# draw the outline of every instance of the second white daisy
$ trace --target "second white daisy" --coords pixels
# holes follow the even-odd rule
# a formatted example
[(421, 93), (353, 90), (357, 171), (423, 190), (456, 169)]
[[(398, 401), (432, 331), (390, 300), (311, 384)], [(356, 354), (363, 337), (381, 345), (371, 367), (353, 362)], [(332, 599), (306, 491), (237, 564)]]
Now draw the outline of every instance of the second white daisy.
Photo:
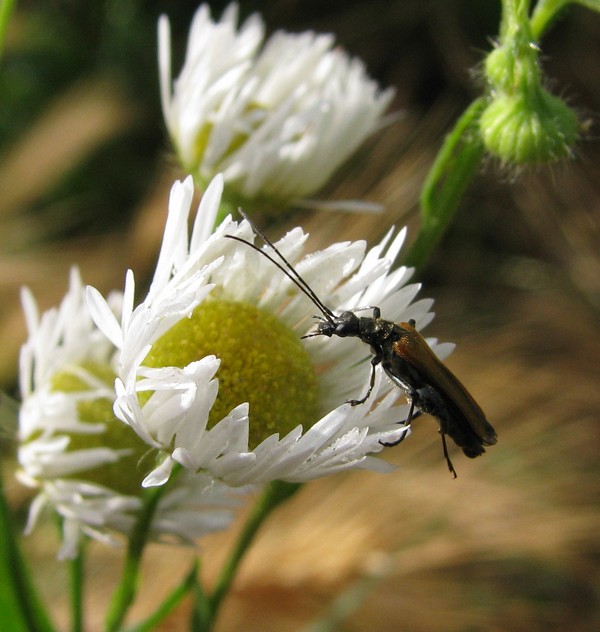
[[(107, 543), (117, 543), (119, 534), (130, 535), (142, 508), (141, 469), (146, 462), (148, 447), (128, 426), (114, 416), (112, 404), (115, 398), (113, 360), (115, 348), (95, 326), (85, 305), (85, 290), (77, 270), (72, 271), (69, 290), (59, 306), (40, 314), (35, 299), (27, 289), (22, 293), (29, 334), (20, 355), (20, 378), (23, 401), (19, 417), (18, 479), (38, 492), (31, 505), (26, 532), (32, 531), (43, 513), (54, 512), (61, 518), (63, 529), (62, 544), (58, 553), (61, 558), (75, 558), (82, 537), (86, 536)], [(160, 499), (149, 529), (152, 539), (177, 541), (188, 543), (209, 532), (227, 527), (233, 518), (233, 509), (244, 490), (231, 488), (207, 475), (183, 472)], [(122, 295), (112, 293), (105, 307), (114, 314), (120, 314)]]
[(258, 14), (253, 14), (238, 28), (238, 4), (229, 5), (218, 22), (212, 19), (208, 5), (203, 4), (197, 11), (192, 22), (184, 65), (176, 81), (171, 80), (171, 48), (169, 22), (163, 15), (159, 23), (159, 59), (162, 105), (168, 131), (184, 168), (202, 182), (207, 182), (219, 172), (223, 173), (229, 196), (275, 200), (279, 203), (287, 203), (311, 195), (326, 183), (332, 174), (381, 124), (381, 119), (393, 96), (392, 89), (381, 90), (376, 82), (368, 77), (363, 63), (341, 51), (330, 34), (276, 32), (264, 43), (265, 25)]

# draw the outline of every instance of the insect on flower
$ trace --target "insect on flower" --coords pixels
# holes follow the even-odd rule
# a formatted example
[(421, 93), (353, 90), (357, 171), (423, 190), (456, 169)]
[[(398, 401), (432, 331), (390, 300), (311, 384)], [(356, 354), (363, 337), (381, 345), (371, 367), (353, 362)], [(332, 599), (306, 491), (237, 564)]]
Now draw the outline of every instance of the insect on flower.
[(233, 235), (225, 236), (243, 243), (261, 253), (283, 272), (313, 303), (320, 311), (323, 316), (315, 316), (319, 321), (315, 330), (303, 337), (327, 336), (354, 337), (369, 345), (373, 354), (369, 386), (364, 397), (346, 402), (354, 406), (366, 403), (374, 387), (376, 366), (380, 364), (389, 378), (404, 391), (410, 403), (409, 414), (404, 422), (407, 426), (419, 413), (427, 413), (439, 421), (444, 456), (451, 474), (456, 478), (456, 472), (449, 456), (445, 436), (449, 435), (468, 457), (473, 458), (485, 452), (484, 446), (496, 445), (497, 435), (482, 410), (459, 380), (438, 358), (417, 330), (415, 321), (396, 323), (381, 318), (380, 307), (372, 307), (372, 317), (362, 317), (349, 310), (337, 315), (330, 310), (266, 236), (240, 208), (240, 213), (250, 224), (254, 232), (276, 254), (280, 261), (249, 241)]

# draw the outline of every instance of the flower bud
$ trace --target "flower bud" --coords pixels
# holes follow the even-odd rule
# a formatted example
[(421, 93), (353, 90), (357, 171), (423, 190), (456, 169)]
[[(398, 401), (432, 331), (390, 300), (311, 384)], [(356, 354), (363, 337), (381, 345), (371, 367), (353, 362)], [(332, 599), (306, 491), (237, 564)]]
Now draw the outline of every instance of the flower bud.
[(509, 30), (500, 45), (489, 54), (485, 62), (485, 74), (490, 86), (490, 103), (480, 116), (480, 130), (483, 142), (488, 152), (501, 160), (504, 165), (530, 165), (553, 161), (572, 155), (572, 144), (577, 140), (578, 124), (576, 115), (563, 100), (551, 94), (543, 88), (539, 60), (539, 47), (532, 41), (529, 29), (519, 23)]
[(503, 164), (529, 165), (552, 161), (570, 156), (572, 152), (572, 144), (577, 140), (578, 124), (575, 113), (560, 99), (540, 88), (533, 99), (524, 93), (498, 95), (483, 112), (480, 119), (480, 128), (483, 141), (488, 151), (501, 160)]

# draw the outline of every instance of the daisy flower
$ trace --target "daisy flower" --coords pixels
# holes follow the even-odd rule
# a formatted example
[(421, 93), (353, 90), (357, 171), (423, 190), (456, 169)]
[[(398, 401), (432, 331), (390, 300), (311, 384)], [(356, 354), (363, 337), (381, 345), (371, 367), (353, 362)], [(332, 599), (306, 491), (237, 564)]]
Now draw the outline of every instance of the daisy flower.
[[(115, 417), (112, 408), (115, 397), (113, 359), (115, 348), (95, 326), (86, 307), (84, 290), (78, 270), (72, 270), (69, 290), (58, 308), (49, 310), (40, 316), (35, 300), (28, 290), (23, 290), (23, 302), (29, 333), (20, 355), (20, 384), (23, 400), (19, 417), (18, 479), (24, 484), (39, 490), (31, 506), (26, 532), (31, 532), (44, 510), (52, 509), (63, 518), (63, 540), (58, 557), (71, 558), (77, 554), (79, 540), (83, 534), (106, 543), (115, 543), (115, 532), (128, 534), (135, 523), (137, 511), (141, 508), (140, 467), (149, 448), (130, 428)], [(227, 527), (232, 517), (231, 507), (235, 496), (227, 486), (205, 475), (197, 476), (186, 473), (174, 482), (161, 499), (151, 527), (153, 537), (188, 542), (209, 531)], [(122, 296), (113, 293), (106, 305), (118, 315), (121, 310)]]
[[(378, 371), (374, 391), (365, 404), (354, 407), (343, 402), (365, 393), (370, 375), (370, 354), (368, 346), (355, 339), (301, 339), (313, 326), (314, 306), (282, 272), (258, 252), (227, 237), (234, 236), (253, 241), (250, 223), (227, 218), (211, 235), (223, 188), (223, 178), (215, 177), (204, 194), (189, 237), (188, 225), (194, 182), (190, 177), (172, 187), (163, 244), (150, 290), (142, 302), (133, 308), (134, 275), (128, 272), (120, 321), (96, 289), (88, 289), (88, 303), (95, 322), (119, 350), (115, 413), (157, 451), (157, 467), (145, 478), (144, 485), (163, 485), (176, 462), (193, 472), (205, 472), (233, 486), (279, 481), (303, 482), (346, 469), (359, 468), (388, 472), (393, 467), (373, 455), (408, 434), (403, 393)], [(335, 312), (367, 305), (379, 305), (386, 317), (398, 321), (414, 318), (422, 329), (432, 318), (430, 299), (413, 301), (419, 286), (406, 284), (412, 272), (405, 268), (390, 271), (406, 233), (390, 231), (380, 243), (365, 253), (365, 242), (341, 242), (309, 256), (300, 256), (306, 235), (297, 227), (275, 244), (311, 286)], [(447, 356), (452, 346), (428, 342), (440, 357)]]
[(185, 60), (178, 78), (172, 83), (169, 21), (164, 15), (159, 20), (159, 64), (162, 107), (168, 130), (183, 167), (203, 183), (219, 173), (223, 174), (228, 195), (240, 198), (267, 198), (282, 203), (312, 195), (382, 122), (382, 116), (394, 95), (391, 89), (381, 91), (376, 82), (369, 78), (361, 61), (350, 57), (337, 46), (331, 34), (275, 32), (265, 43), (265, 25), (258, 14), (252, 14), (238, 29), (238, 4), (229, 4), (218, 22), (212, 19), (208, 5), (202, 4), (192, 20)]

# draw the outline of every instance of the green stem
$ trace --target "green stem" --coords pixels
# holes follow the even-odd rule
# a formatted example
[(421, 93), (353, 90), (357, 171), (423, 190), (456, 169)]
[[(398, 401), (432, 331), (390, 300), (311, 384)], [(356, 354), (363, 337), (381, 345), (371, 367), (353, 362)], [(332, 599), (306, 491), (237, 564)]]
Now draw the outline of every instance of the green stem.
[(530, 24), (533, 35), (536, 41), (539, 41), (554, 22), (562, 10), (569, 4), (578, 4), (596, 12), (600, 12), (600, 0), (538, 0), (531, 17)]
[(502, 13), (500, 29), (500, 35), (502, 41), (508, 35), (515, 32), (527, 24), (528, 27), (528, 15), (530, 0), (502, 0)]
[(1, 0), (0, 3), (0, 59), (3, 53), (5, 40), (9, 22), (17, 0)]
[(300, 489), (302, 485), (275, 481), (268, 485), (253, 508), (235, 545), (228, 559), (223, 568), (212, 593), (208, 599), (208, 607), (198, 620), (197, 628), (198, 632), (209, 632), (214, 625), (219, 608), (230, 588), (241, 561), (257, 533), (260, 527), (271, 513)]
[(150, 616), (142, 622), (134, 625), (127, 628), (127, 632), (149, 632), (154, 629), (173, 611), (186, 595), (192, 591), (196, 584), (196, 578), (198, 570), (198, 564), (195, 560), (191, 569), (180, 584), (176, 587)]
[(540, 41), (544, 34), (563, 8), (567, 5), (571, 3), (571, 0), (539, 0), (535, 7), (530, 20), (530, 24), (533, 36), (536, 41)]
[(21, 553), (15, 531), (12, 517), (4, 495), (2, 477), (0, 473), (0, 628), (15, 632), (50, 632), (54, 630), (53, 626), (35, 590)]
[(145, 490), (143, 497), (143, 504), (141, 508), (133, 531), (130, 537), (121, 581), (113, 596), (107, 617), (106, 630), (112, 632), (119, 629), (137, 592), (139, 579), (139, 570), (142, 554), (150, 534), (153, 518), (157, 507), (166, 487), (165, 485)]
[(316, 620), (304, 627), (300, 629), (300, 632), (335, 632), (344, 629), (345, 625), (351, 618), (353, 613), (358, 610), (373, 593), (376, 587), (380, 584), (382, 577), (378, 575), (367, 575), (359, 578), (351, 585), (336, 596), (332, 603), (328, 606), (326, 611)]
[(78, 554), (74, 559), (69, 561), (70, 597), (71, 595), (71, 628), (73, 632), (83, 632), (84, 628), (83, 619), (83, 604), (84, 582), (85, 578), (84, 573), (85, 545), (85, 540), (80, 543)]
[(199, 581), (196, 582), (193, 588), (194, 600), (194, 606), (190, 623), (190, 629), (193, 632), (204, 632), (210, 630), (214, 622), (212, 607), (210, 600)]
[(463, 114), (447, 137), (424, 183), (420, 199), (421, 211), (421, 225), (419, 232), (408, 253), (405, 264), (419, 268), (423, 266), (447, 229), (457, 209), (465, 191), (478, 169), (484, 153), (478, 126), (479, 118), (488, 101), (482, 97), (472, 103)]

